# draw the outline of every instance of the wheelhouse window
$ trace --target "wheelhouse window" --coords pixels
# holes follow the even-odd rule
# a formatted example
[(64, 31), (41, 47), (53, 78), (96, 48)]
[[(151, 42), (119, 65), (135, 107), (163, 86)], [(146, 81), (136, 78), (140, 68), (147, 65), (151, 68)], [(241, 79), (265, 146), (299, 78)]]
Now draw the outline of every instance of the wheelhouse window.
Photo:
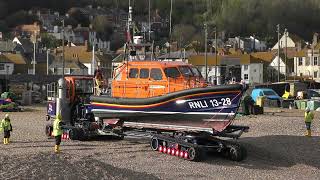
[(299, 57), (298, 61), (298, 65), (301, 66), (303, 65), (303, 61), (302, 57)]
[(180, 73), (176, 67), (168, 67), (170, 68), (165, 68), (164, 70), (166, 77), (175, 78), (179, 77), (180, 75)]
[(202, 77), (202, 76), (199, 70), (195, 67), (191, 67), (192, 73), (193, 71), (194, 76), (198, 77)]
[(151, 78), (154, 80), (162, 80), (163, 79), (161, 70), (158, 68), (153, 68), (152, 70), (151, 68), (150, 77)]
[(80, 80), (75, 80), (75, 90), (77, 93), (84, 94), (93, 94), (93, 80), (89, 79), (78, 79)]
[(179, 66), (178, 68), (181, 73), (184, 77), (189, 77), (194, 76), (192, 71), (191, 70), (188, 66)]
[(138, 78), (139, 72), (138, 68), (131, 68), (129, 72), (129, 78)]
[(139, 70), (141, 71), (140, 72), (139, 76), (141, 79), (145, 79), (149, 78), (149, 69), (143, 68)]

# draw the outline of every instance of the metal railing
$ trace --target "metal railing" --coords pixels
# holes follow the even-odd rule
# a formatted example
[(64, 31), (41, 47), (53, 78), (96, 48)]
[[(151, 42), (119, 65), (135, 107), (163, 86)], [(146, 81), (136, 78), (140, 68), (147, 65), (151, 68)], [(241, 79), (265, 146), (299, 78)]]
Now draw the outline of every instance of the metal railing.
[(54, 83), (47, 84), (47, 100), (50, 101), (54, 101), (57, 96), (57, 88), (56, 83), (52, 82)]

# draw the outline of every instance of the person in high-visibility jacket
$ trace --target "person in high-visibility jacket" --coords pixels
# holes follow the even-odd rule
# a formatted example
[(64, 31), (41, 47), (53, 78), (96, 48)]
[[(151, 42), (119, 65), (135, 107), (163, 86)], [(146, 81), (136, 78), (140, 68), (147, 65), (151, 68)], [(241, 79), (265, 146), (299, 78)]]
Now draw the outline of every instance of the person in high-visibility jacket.
[(4, 138), (3, 143), (6, 144), (4, 145), (9, 144), (10, 133), (12, 130), (12, 126), (10, 121), (9, 114), (6, 114), (4, 119), (1, 120), (0, 125), (0, 133), (3, 129), (4, 133)]
[(55, 138), (55, 153), (59, 153), (60, 151), (61, 137), (63, 132), (62, 127), (62, 117), (61, 113), (58, 113), (58, 114), (53, 124), (53, 135)]
[(305, 116), (304, 116), (306, 128), (307, 130), (305, 136), (311, 137), (311, 125), (313, 118), (314, 120), (314, 116), (313, 112), (311, 112), (309, 107), (307, 107), (305, 111)]

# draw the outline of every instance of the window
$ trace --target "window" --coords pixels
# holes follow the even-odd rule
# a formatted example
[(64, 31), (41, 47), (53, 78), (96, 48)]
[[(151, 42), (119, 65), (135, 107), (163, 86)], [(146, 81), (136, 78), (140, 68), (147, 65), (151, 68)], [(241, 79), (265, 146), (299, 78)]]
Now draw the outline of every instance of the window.
[(153, 68), (152, 70), (151, 68), (150, 77), (154, 80), (162, 80), (162, 74), (161, 70), (157, 68)]
[(246, 80), (250, 79), (248, 77), (248, 74), (244, 74), (244, 79)]
[(299, 57), (298, 61), (298, 65), (301, 66), (303, 65), (303, 61), (302, 57)]
[(145, 79), (149, 78), (149, 69), (143, 68), (144, 69), (140, 69), (140, 73), (139, 77), (143, 79)]
[(129, 72), (129, 78), (138, 78), (138, 76), (139, 70), (136, 68), (131, 68)]
[(65, 74), (72, 74), (70, 72), (70, 68), (65, 68), (64, 70)]
[(193, 73), (196, 77), (202, 77), (202, 76), (199, 70), (195, 67), (191, 67), (191, 69)]
[(318, 65), (318, 57), (314, 57), (314, 64), (312, 65)]
[(190, 68), (186, 66), (181, 66), (177, 68), (179, 69), (179, 70), (184, 77), (188, 77), (193, 76), (193, 74)]
[(3, 70), (5, 70), (5, 65), (4, 64), (0, 64), (0, 68), (1, 72)]
[(180, 73), (176, 67), (168, 67), (170, 68), (165, 68), (164, 71), (167, 77), (176, 78), (180, 76)]
[(248, 70), (248, 65), (244, 65), (244, 70)]
[(317, 78), (318, 76), (318, 71), (314, 71), (314, 78)]

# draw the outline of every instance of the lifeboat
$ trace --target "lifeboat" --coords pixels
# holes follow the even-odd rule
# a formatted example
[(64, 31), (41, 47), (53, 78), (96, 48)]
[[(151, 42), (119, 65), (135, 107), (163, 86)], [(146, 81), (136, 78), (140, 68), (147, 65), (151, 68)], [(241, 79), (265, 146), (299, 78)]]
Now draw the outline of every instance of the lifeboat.
[(243, 90), (242, 85), (236, 84), (232, 85), (212, 86), (207, 85), (199, 70), (195, 67), (189, 64), (182, 62), (144, 61), (132, 61), (121, 64), (114, 72), (110, 96), (91, 96), (91, 112), (97, 117), (102, 119), (117, 118), (127, 122), (149, 123), (156, 124), (163, 124), (175, 127), (181, 126), (190, 127), (208, 128), (217, 131), (223, 131), (232, 121), (238, 109)]

